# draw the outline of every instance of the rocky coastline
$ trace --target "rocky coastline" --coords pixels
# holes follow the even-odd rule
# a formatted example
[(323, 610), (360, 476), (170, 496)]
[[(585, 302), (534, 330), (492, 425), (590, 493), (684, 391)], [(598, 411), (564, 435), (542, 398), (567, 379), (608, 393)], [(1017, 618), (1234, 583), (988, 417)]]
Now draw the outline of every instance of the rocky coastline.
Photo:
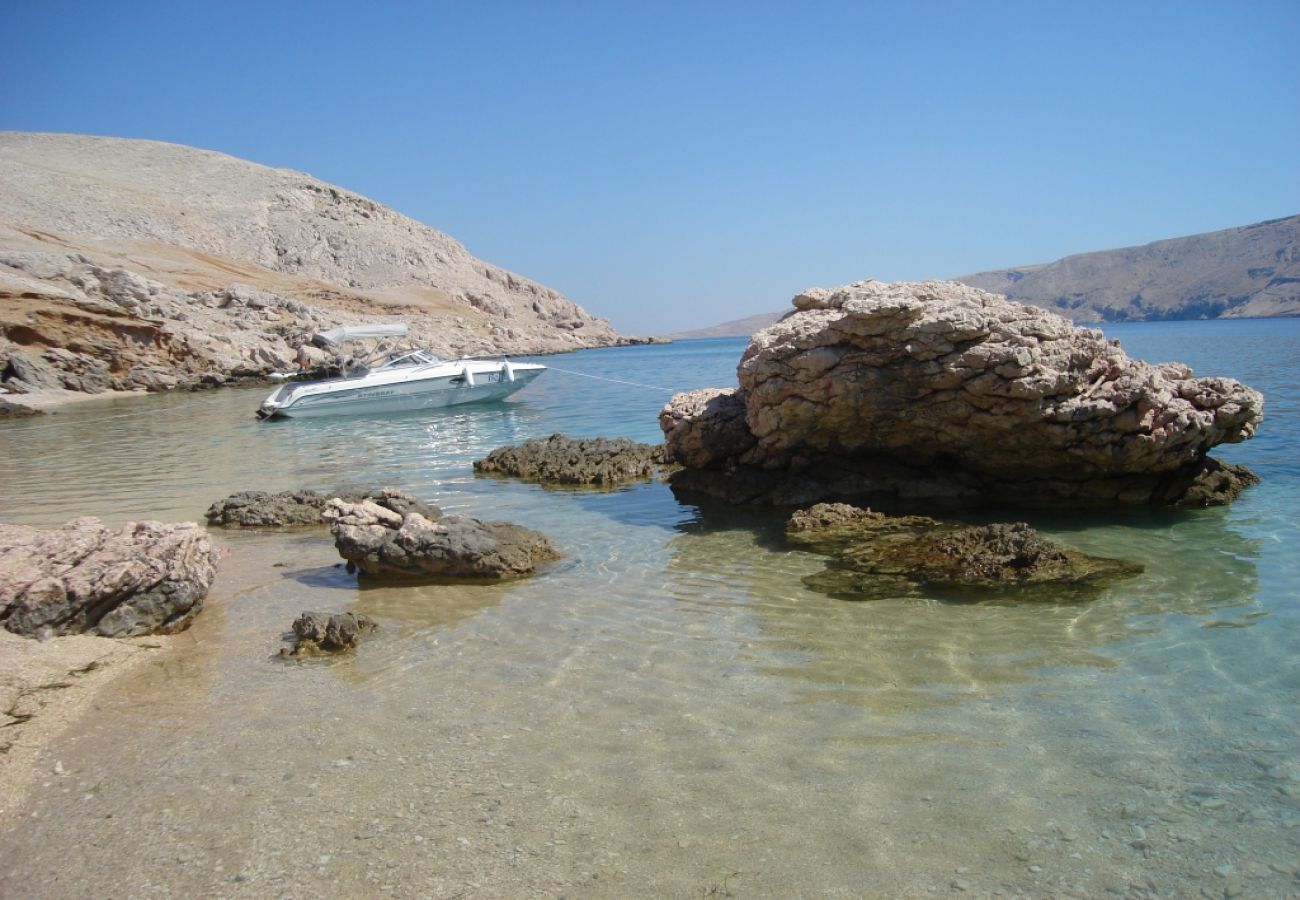
[(205, 388), (254, 380), (307, 363), (308, 370), (326, 371), (330, 362), (307, 344), (312, 334), (338, 326), (373, 322), (409, 324), (411, 341), (446, 357), (493, 354), (547, 354), (648, 341), (625, 335), (550, 288), (475, 258), (453, 238), (359, 195), (290, 170), (271, 169), (217, 153), (157, 142), (83, 136), (1, 132), (0, 142), (0, 354), (0, 416), (25, 415), (51, 408), (73, 395)]

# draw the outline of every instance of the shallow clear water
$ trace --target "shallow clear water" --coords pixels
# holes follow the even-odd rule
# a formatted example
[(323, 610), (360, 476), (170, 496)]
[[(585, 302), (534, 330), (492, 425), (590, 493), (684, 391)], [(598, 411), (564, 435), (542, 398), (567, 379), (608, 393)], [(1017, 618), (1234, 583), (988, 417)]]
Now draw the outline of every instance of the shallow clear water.
[[(958, 891), (1090, 897), (1105, 894), (1288, 896), (1297, 890), (1300, 765), (1293, 651), (1300, 612), (1297, 583), (1300, 320), (1111, 326), (1130, 354), (1239, 378), (1266, 392), (1268, 417), (1257, 439), (1218, 451), (1265, 478), (1231, 509), (1179, 514), (1037, 515), (1034, 524), (1080, 550), (1142, 561), (1147, 571), (1084, 605), (950, 605), (918, 597), (856, 605), (808, 592), (800, 581), (823, 561), (782, 544), (780, 516), (679, 503), (662, 484), (591, 494), (474, 477), (470, 462), (496, 446), (554, 432), (658, 440), (657, 411), (673, 390), (730, 384), (744, 342), (723, 340), (586, 352), (544, 360), (556, 369), (506, 403), (435, 414), (258, 424), (250, 418), (263, 391), (226, 391), (97, 403), (0, 428), (0, 520), (46, 525), (89, 513), (109, 520), (198, 518), (208, 503), (239, 489), (396, 485), (450, 509), (539, 527), (567, 552), (565, 562), (537, 579), (502, 586), (363, 588), (343, 572), (325, 535), (215, 534), (229, 552), (207, 609), (177, 648), (122, 679), (48, 756), (66, 769), (0, 826), (0, 881), (12, 895), (483, 896), (905, 896)], [(353, 658), (291, 664), (272, 658), (291, 619), (305, 608), (367, 612), (383, 627)]]

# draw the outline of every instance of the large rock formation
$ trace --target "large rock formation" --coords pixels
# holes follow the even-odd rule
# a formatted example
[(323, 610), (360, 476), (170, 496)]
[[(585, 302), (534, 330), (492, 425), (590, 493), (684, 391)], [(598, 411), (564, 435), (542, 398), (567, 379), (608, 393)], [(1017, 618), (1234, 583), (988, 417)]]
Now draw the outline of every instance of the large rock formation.
[(454, 239), (372, 201), (291, 170), (271, 169), (217, 153), (157, 142), (67, 135), (0, 132), (0, 379), (15, 394), (47, 390), (168, 389), (266, 373), (291, 366), (302, 340), (317, 330), (365, 321), (408, 321), (414, 340), (445, 356), (494, 352), (544, 353), (624, 342), (605, 320), (593, 317), (555, 291), (474, 258)]
[(541, 564), (561, 558), (559, 553), (543, 534), (508, 522), (483, 521), (466, 515), (446, 516), (433, 520), (417, 512), (403, 512), (388, 500), (364, 500), (355, 504), (335, 497), (327, 504), (324, 513), (340, 555), (364, 575), (377, 579), (436, 578), (479, 580), (498, 580), (532, 575)]
[[(796, 313), (754, 336), (739, 365), (740, 390), (678, 394), (659, 416), (672, 457), (688, 468), (673, 483), (737, 500), (800, 504), (822, 499), (888, 497), (988, 497), (1018, 501), (1220, 502), (1232, 499), (1207, 492), (1207, 485), (1227, 484), (1222, 465), (1205, 460), (1210, 447), (1250, 438), (1262, 417), (1262, 395), (1228, 378), (1193, 378), (1189, 368), (1175, 363), (1154, 366), (1128, 358), (1116, 342), (1056, 315), (954, 282), (888, 283), (866, 281), (831, 290), (813, 289), (795, 298)], [(1238, 487), (1254, 476), (1237, 472)]]
[(200, 610), (215, 575), (215, 552), (204, 529), (191, 523), (132, 522), (115, 533), (92, 518), (82, 518), (50, 531), (12, 525), (0, 525), (0, 620), (10, 632), (30, 636), (90, 633), (111, 637), (177, 632), (186, 629)]

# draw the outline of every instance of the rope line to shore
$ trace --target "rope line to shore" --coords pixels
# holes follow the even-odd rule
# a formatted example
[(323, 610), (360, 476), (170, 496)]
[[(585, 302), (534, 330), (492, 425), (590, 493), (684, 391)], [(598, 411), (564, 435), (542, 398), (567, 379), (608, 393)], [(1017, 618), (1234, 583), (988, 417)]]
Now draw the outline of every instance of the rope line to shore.
[(671, 394), (679, 393), (676, 389), (605, 377), (559, 368), (548, 364), (547, 368), (553, 371), (598, 380), (659, 391)]
[[(147, 414), (144, 410), (137, 412), (118, 414), (99, 418), (77, 421), (78, 425), (99, 423), (128, 418), (139, 418)], [(31, 424), (27, 424), (33, 417), (13, 417), (9, 421), (24, 421), (24, 430), (38, 430), (55, 427), (62, 427), (62, 423), (56, 422), (35, 422)], [(65, 406), (52, 411), (48, 410), (41, 410), (49, 416), (58, 415), (69, 408)]]

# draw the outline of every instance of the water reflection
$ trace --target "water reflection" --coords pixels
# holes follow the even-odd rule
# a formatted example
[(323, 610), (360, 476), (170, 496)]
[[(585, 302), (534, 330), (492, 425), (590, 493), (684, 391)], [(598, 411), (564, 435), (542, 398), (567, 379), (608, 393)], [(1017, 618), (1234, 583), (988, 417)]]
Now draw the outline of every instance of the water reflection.
[(1139, 635), (1150, 636), (1168, 625), (1169, 614), (1248, 626), (1259, 619), (1259, 610), (1247, 609), (1235, 617), (1227, 611), (1250, 605), (1256, 596), (1258, 542), (1244, 536), (1218, 512), (1183, 514), (1181, 522), (1163, 529), (1114, 527), (1047, 536), (1094, 555), (1127, 557), (1147, 567), (1143, 574), (1094, 593), (1087, 603), (1015, 602), (994, 598), (992, 602), (954, 605), (934, 596), (875, 600), (867, 604), (849, 603), (805, 589), (802, 581), (824, 569), (826, 558), (797, 549), (781, 536), (781, 515), (746, 516), (723, 510), (720, 516), (704, 515), (706, 529), (673, 537), (671, 569), (678, 601), (693, 606), (734, 603), (738, 591), (754, 627), (754, 655), (765, 660), (760, 671), (799, 682), (798, 695), (805, 701), (832, 701), (866, 707), (881, 713), (907, 713), (1000, 696), (1010, 686), (1052, 681), (1062, 667), (1116, 669), (1127, 654), (1121, 644)]

